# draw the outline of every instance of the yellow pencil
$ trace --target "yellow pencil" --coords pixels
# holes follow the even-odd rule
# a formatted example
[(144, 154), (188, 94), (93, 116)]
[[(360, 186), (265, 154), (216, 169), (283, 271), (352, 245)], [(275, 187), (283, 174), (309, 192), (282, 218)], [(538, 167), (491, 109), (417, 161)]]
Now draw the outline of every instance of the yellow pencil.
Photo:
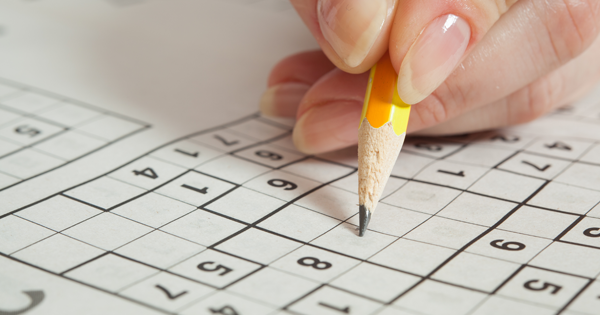
[(397, 91), (397, 75), (393, 67), (388, 53), (387, 52), (371, 70), (359, 127), (358, 146), (359, 206), (359, 236), (363, 236), (366, 231), (368, 224), (380, 198), (397, 158), (405, 138), (411, 105), (404, 103), (400, 98)]

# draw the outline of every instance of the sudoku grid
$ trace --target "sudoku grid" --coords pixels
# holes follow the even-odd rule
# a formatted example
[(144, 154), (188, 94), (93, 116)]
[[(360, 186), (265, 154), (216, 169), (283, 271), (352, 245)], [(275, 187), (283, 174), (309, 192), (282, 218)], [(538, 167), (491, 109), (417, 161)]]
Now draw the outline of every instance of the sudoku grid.
[(146, 129), (149, 125), (140, 121), (93, 107), (68, 98), (43, 91), (38, 89), (2, 79), (0, 79), (0, 191), (8, 188), (62, 166), (124, 138)]
[[(220, 127), (190, 135), (163, 146), (111, 172), (23, 208), (0, 218), (0, 255), (166, 313), (189, 314), (401, 314), (600, 314), (600, 142), (568, 137), (554, 138), (524, 134), (490, 132), (451, 138), (412, 138), (405, 145), (364, 238), (357, 237), (357, 165), (356, 147), (318, 156), (307, 156), (295, 150), (291, 141), (291, 126), (255, 115)], [(573, 113), (561, 112), (565, 119), (576, 119)]]

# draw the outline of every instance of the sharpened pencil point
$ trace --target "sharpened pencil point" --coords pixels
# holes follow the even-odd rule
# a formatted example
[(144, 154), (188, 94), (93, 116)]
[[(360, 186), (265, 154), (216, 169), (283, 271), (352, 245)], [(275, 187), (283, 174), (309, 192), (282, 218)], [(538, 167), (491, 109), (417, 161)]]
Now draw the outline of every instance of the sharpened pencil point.
[(364, 205), (360, 205), (359, 208), (359, 235), (360, 237), (364, 236), (365, 233), (367, 229), (371, 216), (371, 211), (367, 209)]

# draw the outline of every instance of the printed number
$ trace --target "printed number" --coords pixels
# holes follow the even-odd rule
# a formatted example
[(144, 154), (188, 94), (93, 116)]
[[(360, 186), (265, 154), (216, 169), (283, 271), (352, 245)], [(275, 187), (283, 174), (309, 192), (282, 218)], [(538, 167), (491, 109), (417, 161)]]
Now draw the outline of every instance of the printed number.
[(543, 172), (543, 171), (547, 170), (547, 169), (552, 166), (549, 164), (544, 165), (546, 166), (541, 167), (534, 164), (530, 162), (526, 161), (523, 160), (522, 163), (533, 167), (539, 171)]
[(518, 136), (512, 136), (498, 135), (491, 138), (492, 141), (497, 140), (501, 140), (499, 141), (510, 143), (514, 143), (520, 141), (520, 137)]
[(600, 228), (594, 227), (595, 228), (589, 228), (587, 229), (582, 233), (586, 236), (591, 237), (600, 237), (600, 233), (591, 233), (594, 232), (600, 231)]
[(558, 293), (562, 288), (562, 286), (560, 286), (546, 282), (543, 283), (542, 286), (538, 287), (534, 287), (531, 285), (541, 281), (536, 279), (537, 280), (531, 280), (524, 283), (524, 287), (529, 290), (536, 291), (544, 291), (547, 289), (551, 288), (550, 294), (554, 295)]
[(151, 168), (146, 168), (141, 171), (135, 170), (133, 170), (133, 173), (137, 176), (141, 175), (152, 179), (157, 179), (158, 177), (157, 173)]
[(273, 160), (273, 161), (280, 160), (283, 158), (281, 155), (271, 152), (263, 150), (261, 150), (255, 152), (256, 155), (263, 158), (267, 158)]
[(558, 141), (552, 144), (545, 144), (544, 146), (550, 149), (557, 149), (561, 150), (570, 151), (572, 150), (572, 147), (562, 142)]
[(30, 137), (34, 137), (42, 133), (42, 131), (38, 129), (31, 127), (30, 127), (26, 125), (22, 125), (24, 126), (19, 126), (14, 129), (15, 132), (19, 134), (25, 135), (29, 135)]
[(506, 242), (502, 244), (498, 244), (503, 242), (505, 240), (501, 239), (491, 241), (490, 245), (496, 248), (511, 251), (518, 251), (522, 250), (527, 247), (526, 246), (525, 244), (518, 242), (513, 241), (511, 242)]
[(226, 146), (231, 146), (239, 143), (239, 141), (237, 140), (229, 141), (225, 139), (219, 135), (214, 135), (214, 138), (218, 139), (220, 141)]
[(339, 312), (345, 313), (346, 314), (350, 314), (350, 307), (348, 306), (342, 309), (335, 306), (330, 305), (323, 302), (322, 302), (317, 303), (321, 306), (335, 310)]
[(232, 271), (234, 270), (230, 268), (219, 264), (213, 267), (208, 266), (208, 265), (212, 265), (216, 263), (212, 261), (207, 261), (209, 262), (204, 262), (199, 264), (197, 267), (198, 269), (209, 272), (215, 272), (220, 270), (224, 270), (218, 274), (220, 275), (218, 276), (223, 276)]
[(168, 299), (173, 300), (184, 295), (188, 293), (188, 291), (184, 291), (179, 293), (175, 295), (171, 294), (171, 292), (167, 289), (159, 284), (156, 284), (155, 287), (160, 290), (166, 295)]
[(332, 265), (331, 263), (323, 261), (321, 261), (317, 258), (311, 257), (303, 257), (298, 260), (297, 263), (303, 266), (308, 266), (318, 270), (324, 270), (328, 269), (333, 266)]
[(456, 176), (465, 177), (464, 171), (460, 171), (456, 173), (454, 172), (443, 170), (440, 170), (436, 171), (442, 173)]
[(202, 194), (207, 194), (208, 192), (208, 187), (205, 187), (201, 189), (185, 184), (184, 184), (180, 186), (182, 187)]
[(179, 153), (193, 157), (197, 157), (199, 156), (199, 152), (196, 152), (192, 153), (179, 149), (175, 149), (174, 151)]
[(442, 146), (438, 145), (422, 143), (418, 143), (414, 145), (417, 148), (435, 152), (438, 152), (442, 150), (443, 149)]
[(22, 291), (22, 293), (28, 296), (30, 301), (29, 300), (29, 305), (21, 309), (17, 310), (4, 311), (0, 308), (0, 315), (17, 315), (26, 313), (30, 310), (34, 308), (38, 305), (44, 300), (45, 296), (45, 295), (44, 291), (39, 290), (37, 291)]
[(294, 183), (285, 180), (279, 179), (272, 179), (267, 182), (270, 186), (277, 187), (285, 187), (284, 190), (293, 190), (297, 188), (298, 186)]
[(229, 306), (224, 306), (223, 308), (217, 309), (209, 308), (209, 311), (213, 314), (232, 315), (239, 315), (235, 309), (233, 307)]

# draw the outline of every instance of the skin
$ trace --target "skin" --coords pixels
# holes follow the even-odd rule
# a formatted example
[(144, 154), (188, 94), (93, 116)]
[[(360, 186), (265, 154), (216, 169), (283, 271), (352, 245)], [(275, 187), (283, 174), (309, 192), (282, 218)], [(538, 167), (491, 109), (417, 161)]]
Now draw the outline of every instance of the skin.
[(294, 132), (294, 140), (299, 150), (313, 154), (343, 148), (357, 143), (357, 129), (369, 70), (388, 49), (395, 69), (399, 71), (406, 54), (423, 29), (433, 20), (446, 14), (454, 14), (465, 20), (471, 28), (471, 37), (463, 57), (450, 76), (430, 95), (412, 107), (408, 132), (426, 135), (445, 135), (472, 132), (528, 122), (579, 98), (600, 81), (600, 0), (521, 0), (517, 2), (500, 0), (402, 0), (390, 1), (393, 6), (376, 40), (364, 60), (354, 68), (346, 65), (322, 34), (317, 16), (317, 0), (290, 0), (323, 50), (306, 52), (288, 57), (275, 66), (268, 81), (268, 87), (284, 85), (288, 83), (302, 83), (308, 87), (304, 96), (295, 101), (277, 102), (277, 97), (261, 107), (266, 114), (285, 117), (296, 116), (297, 122)]

